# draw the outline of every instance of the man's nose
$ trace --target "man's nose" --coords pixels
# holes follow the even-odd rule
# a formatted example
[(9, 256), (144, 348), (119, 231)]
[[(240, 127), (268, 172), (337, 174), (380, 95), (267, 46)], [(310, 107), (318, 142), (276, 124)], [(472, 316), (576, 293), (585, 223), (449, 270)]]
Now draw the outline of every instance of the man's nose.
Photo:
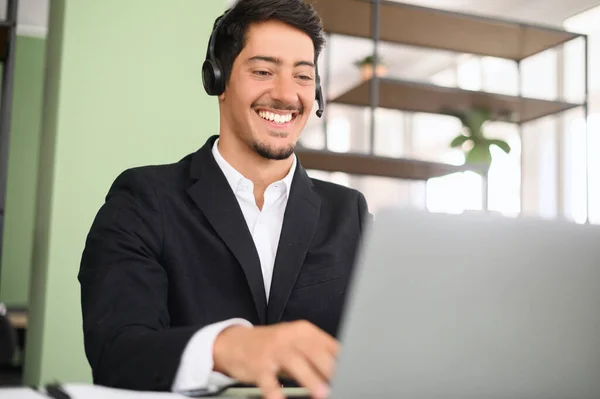
[(295, 83), (292, 77), (287, 77), (279, 76), (272, 91), (272, 95), (273, 99), (278, 100), (287, 105), (294, 105), (298, 103), (298, 97)]

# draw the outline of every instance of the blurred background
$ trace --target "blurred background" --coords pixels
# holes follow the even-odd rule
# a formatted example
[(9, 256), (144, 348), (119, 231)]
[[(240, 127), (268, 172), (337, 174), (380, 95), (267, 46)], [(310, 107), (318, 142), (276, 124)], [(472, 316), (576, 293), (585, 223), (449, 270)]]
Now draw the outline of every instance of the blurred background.
[[(327, 103), (323, 118), (311, 117), (297, 152), (311, 176), (359, 189), (366, 195), (372, 213), (386, 206), (400, 206), (446, 213), (493, 212), (505, 217), (532, 216), (581, 223), (600, 223), (600, 0), (409, 0), (403, 2), (356, 0), (311, 0), (323, 18), (328, 42), (318, 66)], [(92, 379), (83, 351), (77, 270), (87, 231), (111, 183), (121, 171), (132, 166), (175, 162), (200, 147), (209, 136), (218, 133), (217, 103), (203, 92), (200, 72), (213, 22), (234, 1), (82, 0), (4, 0), (0, 2), (0, 59), (2, 66), (0, 117), (0, 312), (7, 315), (8, 324), (0, 326), (0, 385), (39, 384), (51, 381), (88, 382)]]

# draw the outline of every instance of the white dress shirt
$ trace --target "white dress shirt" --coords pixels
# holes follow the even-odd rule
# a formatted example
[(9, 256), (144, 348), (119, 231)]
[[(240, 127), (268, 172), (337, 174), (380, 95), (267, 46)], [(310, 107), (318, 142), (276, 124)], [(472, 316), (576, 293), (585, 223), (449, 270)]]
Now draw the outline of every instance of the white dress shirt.
[[(217, 163), (223, 172), (239, 204), (256, 247), (260, 260), (267, 301), (269, 296), (274, 264), (285, 211), (297, 161), (295, 156), (289, 172), (282, 180), (270, 184), (265, 190), (262, 210), (258, 208), (255, 200), (253, 182), (246, 178), (229, 164), (220, 154), (217, 139), (213, 145), (212, 152)], [(185, 349), (172, 387), (174, 392), (197, 389), (206, 389), (210, 391), (217, 391), (220, 387), (236, 382), (225, 375), (212, 371), (214, 364), (212, 355), (214, 342), (218, 334), (227, 327), (238, 324), (252, 327), (251, 323), (243, 319), (230, 319), (204, 327), (198, 331), (191, 339)]]

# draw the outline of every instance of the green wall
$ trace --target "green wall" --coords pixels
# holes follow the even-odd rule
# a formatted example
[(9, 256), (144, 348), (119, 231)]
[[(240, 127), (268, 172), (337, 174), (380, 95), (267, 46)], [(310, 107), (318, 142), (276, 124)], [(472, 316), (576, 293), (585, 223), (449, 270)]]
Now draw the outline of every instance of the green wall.
[(16, 42), (13, 97), (7, 183), (6, 210), (1, 263), (0, 288), (0, 301), (10, 306), (27, 306), (29, 299), (29, 285), (32, 256), (38, 163), (40, 143), (40, 130), (45, 44), (45, 40), (38, 38), (18, 36)]
[(193, 0), (165, 1), (129, 0), (77, 1), (53, 0), (51, 4), (47, 47), (44, 104), (30, 304), (30, 330), (25, 365), (25, 383), (38, 384), (57, 379), (63, 381), (91, 381), (91, 375), (84, 355), (77, 275), (86, 235), (110, 185), (122, 170), (138, 165), (173, 162), (200, 147), (208, 136), (218, 132), (217, 102), (202, 91), (201, 67), (213, 20), (226, 8), (223, 0)]

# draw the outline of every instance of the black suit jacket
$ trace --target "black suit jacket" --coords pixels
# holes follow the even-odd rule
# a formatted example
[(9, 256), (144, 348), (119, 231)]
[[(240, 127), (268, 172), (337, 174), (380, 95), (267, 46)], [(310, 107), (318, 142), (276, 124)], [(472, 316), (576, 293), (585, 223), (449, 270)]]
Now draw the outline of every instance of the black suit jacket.
[(242, 317), (258, 326), (301, 319), (310, 321), (336, 337), (346, 292), (365, 219), (369, 216), (364, 196), (355, 190), (309, 178), (299, 162), (294, 175), (275, 262), (270, 298), (267, 304), (258, 255), (237, 200), (212, 155), (213, 135), (199, 151), (174, 164), (128, 169), (116, 179), (94, 221), (86, 241), (78, 277), (80, 282), (85, 350), (97, 384), (133, 389), (154, 390), (169, 390), (188, 340), (203, 326), (229, 318)]

